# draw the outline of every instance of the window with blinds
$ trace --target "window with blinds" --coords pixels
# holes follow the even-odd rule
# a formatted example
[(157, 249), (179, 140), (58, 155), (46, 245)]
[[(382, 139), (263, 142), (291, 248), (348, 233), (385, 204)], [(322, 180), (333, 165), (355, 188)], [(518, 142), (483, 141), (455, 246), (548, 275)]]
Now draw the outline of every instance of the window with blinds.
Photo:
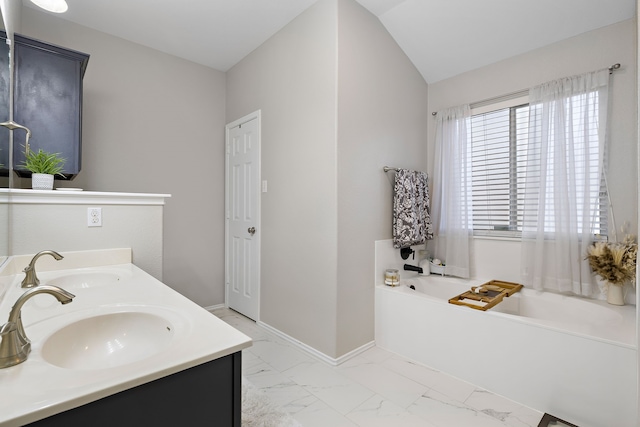
[[(529, 165), (530, 171), (529, 186), (533, 175), (535, 185), (539, 181), (538, 170), (529, 163), (527, 157), (530, 107), (527, 103), (491, 110), (472, 115), (470, 126), (470, 153), (472, 161), (472, 184), (473, 224), (474, 234), (501, 237), (519, 237), (523, 227), (524, 195), (525, 187), (524, 174)], [(597, 129), (590, 129), (590, 150), (572, 153), (576, 156), (592, 156), (589, 170), (577, 170), (578, 182), (590, 181), (599, 182), (598, 191), (592, 192), (590, 203), (598, 203), (598, 216), (593, 220), (594, 227), (593, 234), (607, 236), (607, 194), (603, 179), (598, 173), (598, 152)], [(553, 188), (544, 189), (547, 202), (545, 212), (545, 232), (554, 233)], [(591, 105), (595, 107), (593, 114), (597, 114), (597, 93), (596, 98)], [(585, 200), (576, 200), (577, 206), (582, 206)], [(532, 126), (536, 126), (537, 120), (533, 120)], [(577, 110), (574, 114), (585, 114)], [(553, 163), (553, 152), (549, 161)], [(553, 176), (548, 176), (552, 182)]]

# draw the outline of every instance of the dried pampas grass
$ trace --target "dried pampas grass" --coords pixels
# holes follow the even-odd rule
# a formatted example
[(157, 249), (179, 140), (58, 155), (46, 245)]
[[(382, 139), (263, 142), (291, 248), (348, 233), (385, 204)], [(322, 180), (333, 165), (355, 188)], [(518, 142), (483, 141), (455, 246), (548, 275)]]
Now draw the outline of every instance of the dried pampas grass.
[(622, 286), (627, 282), (631, 282), (635, 280), (636, 272), (636, 263), (638, 246), (636, 242), (635, 236), (627, 235), (622, 243), (596, 242), (589, 247), (587, 257), (586, 257), (593, 272), (607, 282), (613, 284)]

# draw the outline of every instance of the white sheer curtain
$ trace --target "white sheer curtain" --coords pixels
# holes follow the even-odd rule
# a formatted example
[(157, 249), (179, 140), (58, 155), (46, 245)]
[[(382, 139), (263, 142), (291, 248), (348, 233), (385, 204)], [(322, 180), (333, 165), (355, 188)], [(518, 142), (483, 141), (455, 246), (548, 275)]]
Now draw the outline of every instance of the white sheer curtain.
[(432, 217), (435, 231), (437, 235), (435, 243), (435, 256), (443, 260), (446, 264), (445, 270), (446, 274), (467, 278), (470, 274), (469, 246), (472, 235), (471, 171), (469, 123), (470, 119), (470, 107), (466, 105), (437, 112), (436, 144), (435, 154), (434, 199)]
[(609, 73), (607, 69), (582, 75), (565, 78), (540, 85), (530, 90), (530, 108), (527, 159), (524, 182), (525, 188), (522, 242), (522, 270), (524, 285), (539, 289), (547, 289), (594, 297), (597, 289), (587, 263), (584, 259), (594, 234), (598, 232), (601, 220), (600, 193), (604, 162)]

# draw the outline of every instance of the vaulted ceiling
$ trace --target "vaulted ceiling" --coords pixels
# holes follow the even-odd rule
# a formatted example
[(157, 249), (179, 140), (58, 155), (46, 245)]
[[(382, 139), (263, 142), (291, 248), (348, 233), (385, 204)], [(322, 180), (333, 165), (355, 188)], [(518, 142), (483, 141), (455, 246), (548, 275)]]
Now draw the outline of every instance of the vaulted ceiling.
[[(636, 0), (356, 0), (376, 15), (429, 83), (434, 82), (601, 27), (632, 18), (635, 14)], [(61, 18), (223, 71), (227, 70), (318, 0), (67, 0), (70, 9)], [(29, 0), (22, 0), (25, 7), (34, 7)]]

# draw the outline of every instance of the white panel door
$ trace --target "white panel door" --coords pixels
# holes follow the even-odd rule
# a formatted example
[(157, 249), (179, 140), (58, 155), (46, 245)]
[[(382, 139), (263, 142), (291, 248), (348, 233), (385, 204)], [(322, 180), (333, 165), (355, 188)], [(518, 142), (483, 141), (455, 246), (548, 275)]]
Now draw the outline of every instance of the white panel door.
[(254, 320), (259, 320), (260, 296), (260, 185), (260, 116), (258, 112), (227, 125), (226, 134), (226, 223), (225, 230), (226, 252), (225, 273), (227, 306)]

